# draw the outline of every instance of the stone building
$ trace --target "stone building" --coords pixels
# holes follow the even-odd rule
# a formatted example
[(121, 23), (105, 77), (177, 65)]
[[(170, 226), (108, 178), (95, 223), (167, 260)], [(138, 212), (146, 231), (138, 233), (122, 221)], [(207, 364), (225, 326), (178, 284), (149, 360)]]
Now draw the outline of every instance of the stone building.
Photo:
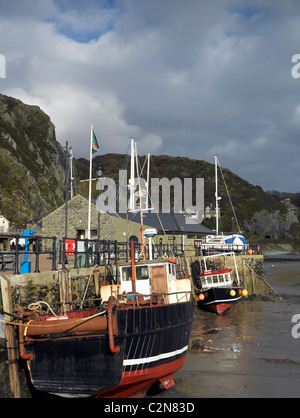
[[(159, 217), (154, 213), (143, 213), (143, 225), (145, 229), (150, 228), (156, 228), (158, 233), (154, 240), (154, 244), (180, 244), (194, 246), (194, 240), (204, 240), (204, 236), (213, 232), (201, 224), (191, 224), (187, 223), (184, 216), (178, 213), (160, 213)], [(141, 216), (139, 212), (120, 214), (112, 214), (102, 212), (100, 216), (99, 224), (100, 228), (100, 240), (111, 240), (121, 242), (126, 242), (132, 237), (141, 242)], [(78, 193), (73, 199), (68, 201), (67, 210), (67, 238), (78, 238), (82, 239), (87, 238), (88, 224), (88, 198)], [(66, 214), (66, 205), (64, 204), (53, 212), (42, 219), (42, 236), (56, 236), (61, 239), (65, 236)], [(92, 200), (91, 209), (91, 239), (97, 239), (98, 233), (98, 213), (95, 200)]]
[[(83, 239), (87, 238), (88, 228), (88, 211), (89, 205), (88, 198), (78, 193), (75, 197), (68, 201), (67, 210), (67, 237)], [(140, 232), (140, 226), (135, 223), (128, 225), (126, 220), (101, 211), (99, 222), (100, 236), (100, 240), (116, 240), (123, 243), (125, 234), (129, 236), (132, 235), (139, 236)], [(55, 236), (59, 239), (65, 238), (66, 224), (66, 203), (42, 219), (42, 236)], [(98, 213), (96, 205), (96, 201), (92, 198), (91, 211), (91, 239), (97, 239), (98, 235)]]

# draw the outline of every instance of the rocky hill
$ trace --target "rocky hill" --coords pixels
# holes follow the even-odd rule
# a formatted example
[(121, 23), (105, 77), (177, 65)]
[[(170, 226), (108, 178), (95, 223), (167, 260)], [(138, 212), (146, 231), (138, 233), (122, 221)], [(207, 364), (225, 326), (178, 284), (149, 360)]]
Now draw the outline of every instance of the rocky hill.
[[(255, 186), (237, 176), (228, 169), (223, 168), (222, 171), (224, 178), (225, 184), (220, 173), (218, 188), (219, 194), (222, 198), (220, 203), (222, 218), (221, 216), (220, 228), (224, 231), (232, 231), (232, 220), (233, 214), (227, 191), (228, 190), (231, 201), (237, 216), (240, 228), (250, 233), (257, 234), (262, 231), (272, 236), (277, 234), (277, 230), (285, 231), (290, 229), (292, 225), (297, 219), (290, 216), (278, 197), (265, 192), (260, 186)], [(160, 156), (151, 156), (150, 174), (150, 178), (157, 177), (157, 178), (166, 177), (170, 179), (177, 177), (182, 179), (187, 178), (204, 178), (204, 184), (205, 206), (215, 206), (215, 165), (207, 162), (183, 157), (173, 157), (162, 155)], [(93, 161), (93, 168), (100, 161), (103, 165), (106, 176), (111, 177), (117, 182), (119, 169), (122, 169), (125, 159), (125, 155), (121, 154), (106, 154), (95, 157)], [(80, 178), (84, 179), (88, 178), (89, 162), (82, 158), (76, 161), (77, 172)], [(213, 229), (215, 228), (215, 218), (212, 218), (203, 222), (208, 226)], [(81, 193), (88, 194), (87, 183), (81, 183)], [(129, 158), (127, 158), (127, 164), (123, 167), (128, 170), (128, 179), (129, 177)], [(142, 156), (140, 160), (141, 167), (146, 157)], [(234, 231), (238, 231), (238, 226), (234, 224)], [(97, 193), (95, 189), (93, 197), (97, 198)], [(225, 183), (227, 187), (226, 191)]]
[[(49, 117), (38, 107), (25, 105), (19, 100), (0, 94), (0, 212), (10, 221), (12, 226), (23, 227), (26, 222), (35, 217), (43, 217), (64, 203), (65, 183), (65, 151), (55, 138), (55, 128)], [(286, 231), (291, 229), (297, 220), (296, 216), (289, 213), (286, 207), (280, 203), (280, 195), (264, 192), (260, 186), (255, 186), (242, 179), (227, 169), (222, 169), (223, 174), (239, 223), (240, 227), (251, 233), (257, 234), (261, 231), (273, 237), (276, 231)], [(151, 156), (150, 178), (204, 178), (205, 206), (215, 205), (215, 192), (214, 165), (203, 161), (181, 157), (162, 156)], [(96, 155), (93, 161), (94, 168), (99, 160), (103, 164), (106, 176), (113, 178), (117, 184), (120, 168), (129, 168), (129, 157), (124, 167), (125, 155), (121, 154)], [(223, 196), (220, 203), (222, 216), (220, 226), (223, 231), (232, 231), (232, 212), (225, 186), (220, 175), (219, 188), (219, 196)], [(89, 161), (82, 158), (75, 161), (77, 179), (87, 179), (89, 175)], [(80, 183), (80, 192), (88, 196), (88, 182)], [(205, 221), (208, 227), (215, 229), (215, 219)], [(97, 198), (97, 191), (93, 188), (93, 197)], [(142, 165), (146, 157), (140, 157), (140, 164)], [(233, 229), (237, 232), (237, 224)]]
[(25, 222), (35, 217), (43, 216), (62, 204), (63, 200), (65, 173), (65, 159), (64, 152), (60, 144), (55, 139), (55, 128), (50, 119), (39, 107), (25, 105), (21, 101), (0, 94), (0, 211), (14, 226), (22, 227)]

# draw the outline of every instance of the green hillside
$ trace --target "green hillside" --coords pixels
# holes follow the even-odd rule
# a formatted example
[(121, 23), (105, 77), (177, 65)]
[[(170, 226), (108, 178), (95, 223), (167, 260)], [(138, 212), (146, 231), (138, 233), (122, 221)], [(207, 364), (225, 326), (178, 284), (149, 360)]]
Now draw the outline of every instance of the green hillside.
[[(205, 206), (215, 206), (215, 166), (202, 160), (198, 160), (181, 157), (173, 157), (162, 155), (160, 156), (151, 156), (150, 174), (150, 178), (159, 178), (166, 177), (170, 179), (177, 177), (183, 180), (185, 178), (204, 178), (204, 192)], [(254, 186), (233, 173), (227, 169), (222, 169), (226, 185), (240, 225), (242, 227), (245, 220), (250, 220), (256, 212), (263, 210), (270, 212), (278, 210), (284, 210), (278, 198), (267, 193), (259, 186)], [(117, 182), (118, 180), (119, 171), (123, 166), (125, 159), (125, 155), (121, 154), (108, 154), (95, 157), (93, 161), (93, 171), (99, 160), (104, 165), (105, 175), (112, 178)], [(220, 174), (218, 184), (219, 194), (222, 198), (220, 204), (222, 216), (221, 221), (221, 225), (224, 231), (232, 231), (232, 212), (225, 185)], [(79, 159), (76, 163), (76, 167), (79, 178), (84, 179), (88, 179), (89, 163), (86, 159)], [(81, 193), (88, 193), (88, 184), (81, 184)], [(205, 221), (210, 228), (215, 228), (215, 220)], [(142, 155), (139, 159), (141, 167), (146, 157)], [(129, 158), (127, 158), (127, 163), (125, 167), (128, 171), (128, 179), (129, 177)], [(97, 193), (94, 189), (92, 197), (97, 198)], [(143, 176), (147, 177), (145, 171)], [(195, 196), (195, 189), (192, 194)], [(234, 229), (238, 228), (235, 224)]]

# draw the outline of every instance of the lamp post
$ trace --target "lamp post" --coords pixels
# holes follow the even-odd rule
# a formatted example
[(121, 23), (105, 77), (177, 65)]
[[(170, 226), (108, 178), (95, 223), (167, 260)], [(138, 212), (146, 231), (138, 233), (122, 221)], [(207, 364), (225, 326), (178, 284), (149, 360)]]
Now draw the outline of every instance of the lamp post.
[[(95, 170), (96, 175), (97, 179), (98, 180), (103, 177), (104, 171), (103, 164), (102, 166), (101, 162), (98, 162), (98, 163)], [(97, 239), (100, 240), (100, 206), (98, 209), (98, 226), (97, 235)], [(100, 192), (99, 190), (99, 194), (100, 196)]]

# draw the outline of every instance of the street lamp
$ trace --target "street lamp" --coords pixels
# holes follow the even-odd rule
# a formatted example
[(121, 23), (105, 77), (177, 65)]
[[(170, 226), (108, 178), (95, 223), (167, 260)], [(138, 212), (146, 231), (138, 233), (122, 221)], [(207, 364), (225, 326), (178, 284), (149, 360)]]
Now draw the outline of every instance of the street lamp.
[(96, 175), (98, 180), (102, 177), (104, 173), (104, 169), (102, 164), (100, 163), (102, 162), (98, 162), (95, 170)]
[[(104, 171), (103, 164), (102, 166), (101, 162), (98, 162), (95, 171), (97, 179), (98, 180), (103, 177)], [(100, 206), (98, 209), (98, 226), (97, 235), (97, 239), (100, 240)], [(100, 195), (100, 189), (99, 191), (99, 197)]]

